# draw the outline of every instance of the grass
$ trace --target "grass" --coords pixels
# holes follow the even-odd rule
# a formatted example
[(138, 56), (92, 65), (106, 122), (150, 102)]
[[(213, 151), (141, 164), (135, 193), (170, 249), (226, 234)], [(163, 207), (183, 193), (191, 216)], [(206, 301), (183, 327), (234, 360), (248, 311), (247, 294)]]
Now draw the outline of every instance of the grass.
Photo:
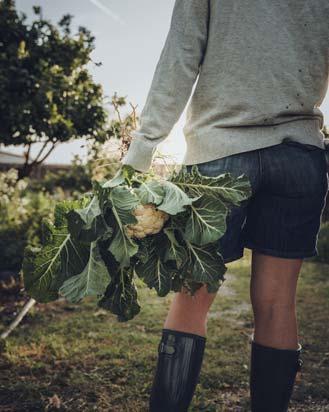
[[(152, 291), (139, 284), (139, 291), (142, 310), (133, 320), (120, 324), (113, 315), (98, 309), (92, 299), (79, 306), (61, 302), (37, 306), (7, 340), (0, 359), (0, 411), (28, 411), (83, 411), (140, 412), (147, 411), (149, 393), (157, 355), (157, 348), (162, 326), (172, 298), (173, 294), (161, 299)], [(226, 279), (211, 308), (208, 319), (208, 338), (200, 381), (190, 411), (195, 412), (249, 411), (249, 339), (253, 326), (252, 312), (249, 300), (250, 254), (248, 250), (244, 258), (229, 264)], [(298, 285), (298, 305), (299, 333), (304, 352), (304, 369), (301, 382), (294, 388), (291, 411), (329, 411), (329, 383), (328, 370), (329, 362), (328, 331), (329, 309), (329, 266), (308, 260), (303, 266)], [(9, 323), (9, 315), (2, 315), (2, 324)]]

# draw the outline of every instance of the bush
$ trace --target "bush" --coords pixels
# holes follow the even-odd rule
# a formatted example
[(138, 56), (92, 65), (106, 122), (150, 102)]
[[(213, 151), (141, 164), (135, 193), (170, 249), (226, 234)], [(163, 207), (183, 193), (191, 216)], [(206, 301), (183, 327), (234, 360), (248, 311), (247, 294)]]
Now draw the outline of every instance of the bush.
[(19, 271), (21, 266), (25, 246), (28, 244), (35, 246), (40, 245), (41, 229), (40, 221), (45, 217), (51, 217), (55, 200), (62, 197), (61, 191), (57, 192), (56, 196), (52, 197), (42, 192), (35, 193), (28, 190), (28, 179), (17, 180), (18, 173), (16, 169), (11, 169), (7, 172), (0, 173), (0, 248), (1, 252), (0, 257), (0, 270)]
[(56, 172), (51, 171), (47, 171), (45, 175), (41, 180), (34, 179), (30, 179), (28, 188), (34, 192), (46, 192), (53, 195), (59, 188), (64, 192), (66, 197), (77, 199), (82, 194), (91, 191), (92, 187), (92, 181), (98, 181), (112, 178), (120, 166), (118, 154), (118, 149), (115, 145), (115, 141), (111, 140), (112, 150), (107, 144), (101, 145), (94, 144), (90, 151), (85, 165), (77, 154), (74, 158), (71, 167), (67, 170), (60, 170)]
[(47, 171), (44, 177), (40, 180), (31, 179), (29, 183), (29, 189), (35, 192), (46, 192), (50, 194), (55, 194), (59, 188), (65, 192), (66, 196), (71, 197), (78, 197), (80, 193), (84, 193), (90, 191), (92, 187), (90, 169), (89, 165), (84, 165), (78, 155), (75, 157), (69, 170), (62, 170), (55, 172)]

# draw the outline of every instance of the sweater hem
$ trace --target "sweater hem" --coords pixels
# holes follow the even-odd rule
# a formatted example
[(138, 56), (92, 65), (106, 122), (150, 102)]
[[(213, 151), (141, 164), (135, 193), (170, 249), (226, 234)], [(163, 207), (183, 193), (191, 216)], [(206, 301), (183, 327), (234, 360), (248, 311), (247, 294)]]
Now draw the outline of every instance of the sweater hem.
[(205, 162), (244, 152), (260, 149), (280, 144), (287, 137), (292, 140), (300, 143), (312, 145), (324, 149), (324, 135), (320, 128), (319, 119), (304, 119), (275, 125), (263, 126), (248, 126), (221, 128), (212, 128), (201, 136), (196, 132), (185, 134), (187, 148), (181, 164), (190, 165)]

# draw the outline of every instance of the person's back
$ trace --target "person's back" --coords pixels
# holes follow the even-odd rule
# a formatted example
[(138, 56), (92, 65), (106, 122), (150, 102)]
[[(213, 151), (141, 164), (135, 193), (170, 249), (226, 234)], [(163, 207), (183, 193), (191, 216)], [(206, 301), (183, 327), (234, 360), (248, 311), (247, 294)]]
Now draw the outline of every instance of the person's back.
[[(318, 108), (326, 94), (328, 82), (329, 42), (329, 2), (325, 0), (320, 1), (294, 0), (283, 1), (273, 0), (216, 0), (210, 2), (210, 15), (208, 41), (200, 76), (192, 100), (189, 112), (190, 116), (185, 129), (189, 141), (186, 157), (187, 164), (214, 159), (219, 152), (223, 156), (238, 152), (272, 145), (281, 141), (283, 137), (288, 136), (298, 141), (323, 147), (323, 135), (320, 131), (323, 126), (323, 115)], [(204, 135), (209, 136), (212, 144), (212, 152), (202, 153), (205, 148)], [(184, 33), (192, 35), (193, 29), (189, 21)], [(239, 127), (249, 126), (248, 130)]]
[[(254, 332), (251, 340), (250, 381), (251, 412), (287, 412), (296, 375), (303, 362), (300, 356), (302, 346), (299, 341), (296, 314), (296, 286), (303, 259), (317, 255), (317, 238), (328, 189), (328, 178), (323, 129), (323, 115), (319, 109), (328, 88), (329, 40), (329, 0), (176, 0), (169, 33), (159, 60), (145, 106), (142, 112), (140, 126), (134, 133), (129, 149), (122, 162), (144, 172), (149, 168), (156, 146), (166, 138), (186, 105), (195, 81), (199, 75), (188, 109), (184, 131), (187, 145), (184, 174), (196, 171), (205, 176), (217, 176), (227, 172), (235, 176), (246, 175), (251, 183), (252, 194), (247, 201), (231, 209), (227, 217), (225, 234), (218, 240), (218, 250), (225, 264), (240, 259), (246, 248), (252, 249), (250, 295), (254, 317)], [(206, 342), (207, 314), (216, 294), (209, 293), (203, 284), (193, 297), (188, 297), (183, 289), (175, 294), (162, 330), (161, 342), (158, 347), (158, 360), (150, 397), (150, 412), (187, 412), (197, 384)], [(206, 232), (213, 223), (196, 200), (194, 212), (203, 222), (198, 230)], [(207, 267), (197, 269), (208, 275)]]
[(184, 132), (188, 146), (183, 163), (190, 164), (203, 162), (241, 152), (269, 146), (279, 143), (287, 136), (302, 143), (308, 143), (323, 148), (323, 115), (318, 107), (322, 102), (326, 93), (328, 84), (329, 44), (329, 1), (292, 0), (288, 1), (268, 0), (178, 0), (175, 4), (169, 32), (156, 69), (149, 94), (141, 116), (141, 127), (133, 133), (133, 141), (129, 151), (123, 161), (144, 172), (149, 168), (156, 146), (166, 138), (182, 112), (190, 95), (193, 84), (200, 69), (200, 74), (188, 110)]

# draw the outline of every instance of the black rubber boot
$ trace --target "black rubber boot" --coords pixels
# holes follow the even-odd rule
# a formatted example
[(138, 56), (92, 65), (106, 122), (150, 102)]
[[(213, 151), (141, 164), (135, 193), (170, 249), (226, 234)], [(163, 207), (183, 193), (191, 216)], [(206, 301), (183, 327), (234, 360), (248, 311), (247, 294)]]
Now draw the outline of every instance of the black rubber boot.
[(206, 337), (186, 332), (162, 328), (162, 336), (158, 346), (158, 356), (157, 365), (152, 386), (150, 400), (150, 412), (187, 412), (195, 391), (202, 363), (206, 341)]
[(252, 412), (286, 412), (288, 409), (288, 405), (292, 394), (297, 372), (301, 370), (303, 362), (300, 356), (302, 348), (300, 342), (298, 350), (288, 349), (281, 349), (264, 346), (252, 340), (251, 343), (250, 383), (251, 409)]

